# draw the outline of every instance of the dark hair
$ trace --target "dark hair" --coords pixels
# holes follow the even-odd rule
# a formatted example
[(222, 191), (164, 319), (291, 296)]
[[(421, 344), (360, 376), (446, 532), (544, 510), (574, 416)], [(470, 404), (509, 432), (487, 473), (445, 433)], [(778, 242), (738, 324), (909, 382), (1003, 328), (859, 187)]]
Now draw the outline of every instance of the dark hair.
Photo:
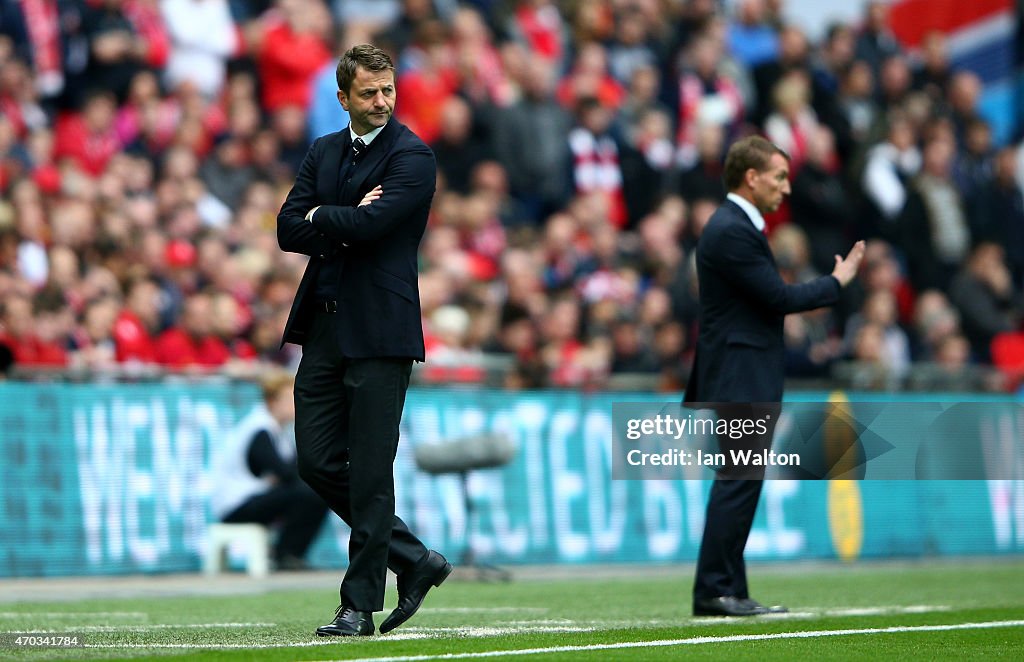
[(501, 308), (500, 321), (500, 326), (505, 327), (511, 324), (524, 320), (531, 320), (529, 311), (526, 307), (515, 303), (507, 303)]
[(760, 136), (755, 135), (738, 140), (730, 147), (726, 156), (724, 168), (724, 182), (728, 191), (734, 191), (742, 185), (746, 171), (752, 168), (760, 172), (767, 170), (772, 154), (780, 154), (789, 162), (790, 158), (787, 153), (775, 144)]
[(340, 58), (336, 71), (336, 78), (339, 90), (348, 93), (357, 73), (357, 68), (361, 67), (372, 72), (378, 72), (388, 70), (394, 72), (394, 66), (391, 58), (385, 51), (370, 44), (361, 44), (351, 48)]

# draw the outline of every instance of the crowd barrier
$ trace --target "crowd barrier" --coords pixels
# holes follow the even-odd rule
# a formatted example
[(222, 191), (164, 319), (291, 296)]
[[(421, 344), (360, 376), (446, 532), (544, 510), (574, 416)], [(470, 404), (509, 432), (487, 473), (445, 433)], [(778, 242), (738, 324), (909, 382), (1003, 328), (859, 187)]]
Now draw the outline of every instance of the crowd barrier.
[[(397, 511), (429, 545), (456, 559), (471, 546), (477, 559), (499, 564), (669, 563), (694, 561), (700, 541), (708, 480), (611, 480), (611, 415), (613, 402), (667, 399), (630, 393), (518, 392), (414, 388), (409, 392), (396, 468)], [(127, 384), (0, 384), (0, 577), (198, 571), (210, 521), (211, 461), (229, 429), (258, 398), (257, 389), (249, 383), (173, 383)], [(1024, 552), (1024, 479), (956, 481), (767, 481), (746, 554), (752, 560), (824, 559), (1017, 554)], [(413, 448), (491, 432), (509, 436), (516, 450), (512, 461), (503, 467), (473, 471), (466, 475), (431, 475), (416, 469)], [(347, 529), (333, 514), (311, 550), (311, 562), (320, 567), (344, 566)], [(822, 401), (828, 393), (797, 393), (792, 400)], [(467, 520), (464, 487), (474, 505)], [(949, 402), (978, 396), (945, 394)]]

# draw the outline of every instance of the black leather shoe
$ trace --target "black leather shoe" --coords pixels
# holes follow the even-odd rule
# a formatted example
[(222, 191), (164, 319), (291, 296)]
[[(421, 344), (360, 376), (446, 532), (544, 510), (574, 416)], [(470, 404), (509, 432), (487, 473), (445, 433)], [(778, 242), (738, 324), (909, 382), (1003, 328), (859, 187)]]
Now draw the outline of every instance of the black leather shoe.
[(325, 637), (330, 636), (368, 636), (374, 634), (374, 625), (371, 613), (352, 609), (341, 604), (337, 609), (335, 619), (329, 624), (320, 626), (316, 630), (317, 636)]
[(420, 607), (427, 593), (432, 586), (440, 586), (453, 570), (453, 566), (440, 554), (430, 549), (427, 557), (415, 568), (405, 572), (398, 576), (397, 584), (398, 592), (398, 605), (381, 624), (380, 629), (381, 634), (386, 633), (400, 626), (415, 614)]
[(764, 613), (773, 614), (789, 613), (789, 609), (787, 607), (779, 605), (767, 606), (763, 605), (757, 601), (749, 598), (742, 601), (750, 606), (756, 608), (764, 610)]
[(694, 616), (753, 616), (768, 613), (766, 608), (759, 605), (755, 602), (730, 596), (723, 596), (714, 598), (702, 599), (694, 598), (693, 610)]

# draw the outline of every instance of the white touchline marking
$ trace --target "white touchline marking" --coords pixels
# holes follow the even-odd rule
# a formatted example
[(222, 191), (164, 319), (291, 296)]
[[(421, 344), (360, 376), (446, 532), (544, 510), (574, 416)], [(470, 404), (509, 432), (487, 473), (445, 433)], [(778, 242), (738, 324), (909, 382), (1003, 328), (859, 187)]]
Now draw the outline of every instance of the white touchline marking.
[(434, 660), (449, 660), (558, 653), (657, 647), (784, 639), (814, 638), (871, 634), (944, 631), (1014, 627), (1024, 626), (1024, 620), (1010, 620), (939, 625), (899, 626), (880, 628), (804, 631), (776, 633), (696, 637), (684, 639), (645, 641), (522, 649), (516, 649), (432, 655), (419, 655), (350, 659), (343, 662), (424, 662)]
[(893, 614), (914, 614), (944, 611), (951, 611), (952, 607), (945, 605), (912, 605), (906, 606), (847, 608), (824, 609), (819, 613), (829, 616), (863, 616)]
[[(781, 639), (812, 638), (869, 634), (964, 630), (1024, 626), (1024, 620), (1011, 620), (940, 625), (906, 626), (837, 630), (801, 631), (780, 633), (697, 637), (686, 639), (645, 641), (541, 648), (409, 656), (364, 658), (348, 660), (344, 662), (424, 662), (432, 660), (441, 660), (530, 655), (552, 653), (688, 645)], [(289, 643), (253, 643), (189, 644), (167, 643), (133, 643), (85, 644), (85, 648), (108, 649), (169, 649), (226, 650), (297, 648), (330, 645), (347, 645), (409, 640), (437, 639), (426, 633), (418, 632), (406, 632), (366, 638), (329, 638)]]
[(436, 613), (514, 613), (524, 612), (543, 613), (549, 611), (549, 608), (539, 607), (424, 607), (419, 610), (419, 613), (431, 612)]
[(553, 626), (547, 625), (539, 625), (527, 627), (481, 626), (453, 627), (409, 628), (405, 631), (429, 634), (438, 637), (491, 637), (532, 633), (575, 633), (592, 632), (598, 629), (594, 627), (567, 625)]
[[(926, 613), (952, 611), (952, 607), (947, 605), (920, 605), (898, 606), (887, 606), (828, 608), (808, 607), (803, 610), (777, 614), (765, 614), (753, 617), (757, 621), (794, 620), (828, 617), (857, 616), (867, 616), (893, 614), (921, 614)], [(732, 624), (745, 621), (750, 622), (752, 617), (691, 617), (676, 623), (682, 622), (701, 625)]]
[[(394, 641), (419, 639), (492, 637), (536, 632), (555, 633), (591, 632), (599, 628), (631, 628), (638, 625), (638, 621), (624, 620), (595, 620), (575, 621), (568, 619), (511, 620), (498, 626), (409, 627), (398, 633), (363, 641)], [(787, 614), (767, 615), (758, 620), (796, 619), (829, 616), (861, 616), (897, 613), (924, 613), (953, 610), (949, 605), (910, 605), (848, 608), (810, 608), (816, 611), (792, 612)], [(265, 628), (278, 627), (275, 623), (214, 623), (87, 625), (75, 626), (75, 630), (87, 632), (131, 633), (170, 629)], [(342, 642), (329, 639), (306, 642), (279, 644), (96, 644), (89, 647), (106, 648), (197, 648), (206, 649), (298, 647)], [(143, 612), (0, 612), (0, 616), (61, 617), (70, 615), (91, 616), (147, 617)], [(728, 624), (745, 621), (752, 622), (750, 618), (699, 617), (679, 620), (653, 619), (641, 623), (650, 626), (677, 626), (681, 623), (716, 624)], [(478, 611), (550, 611), (546, 608), (437, 608), (433, 610), (460, 613)], [(43, 630), (32, 628), (32, 632), (40, 634), (61, 633), (66, 630)], [(0, 631), (5, 634), (24, 633), (23, 629)]]
[(349, 645), (357, 643), (361, 644), (379, 642), (415, 640), (436, 638), (424, 633), (398, 633), (365, 638), (331, 637), (301, 642), (268, 644), (240, 643), (212, 644), (208, 643), (192, 644), (156, 643), (150, 644), (139, 643), (121, 644), (114, 643), (104, 644), (85, 644), (84, 648), (107, 649), (138, 649), (143, 650), (160, 649), (235, 650), (293, 648), (299, 648), (332, 645)]
[[(132, 625), (97, 625), (73, 626), (74, 631), (93, 632), (139, 632), (164, 629), (219, 629), (242, 628), (266, 628), (277, 627), (277, 623), (188, 623), (184, 624), (154, 624)], [(30, 629), (35, 634), (48, 634), (65, 633), (68, 629), (50, 630)], [(9, 630), (3, 634), (25, 633), (25, 628), (14, 631)]]
[(86, 618), (148, 618), (148, 614), (143, 612), (0, 612), (0, 618), (73, 618), (77, 617)]

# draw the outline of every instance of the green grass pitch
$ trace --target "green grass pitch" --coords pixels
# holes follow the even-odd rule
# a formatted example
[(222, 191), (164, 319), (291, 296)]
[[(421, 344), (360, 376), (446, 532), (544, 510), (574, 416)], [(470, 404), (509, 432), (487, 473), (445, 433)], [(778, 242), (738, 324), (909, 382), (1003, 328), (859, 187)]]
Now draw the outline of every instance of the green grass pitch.
[[(312, 635), (315, 626), (331, 619), (336, 599), (337, 577), (322, 573), (323, 587), (297, 589), (286, 585), (232, 582), (240, 591), (205, 591), (200, 595), (162, 589), (150, 595), (112, 599), (66, 599), (59, 602), (0, 601), (0, 632), (77, 632), (88, 647), (44, 650), (6, 645), (0, 649), (0, 659), (76, 659), (318, 660), (391, 660), (404, 662), (453, 659), (591, 660), (902, 660), (933, 659), (1024, 660), (1024, 558), (986, 560), (750, 566), (753, 594), (764, 602), (788, 604), (793, 614), (745, 619), (692, 618), (689, 597), (692, 567), (625, 567), (520, 573), (521, 578), (506, 584), (460, 580), (459, 573), (430, 594), (419, 615), (391, 634), (353, 640), (323, 640)], [(396, 596), (391, 586), (386, 605), (392, 608)]]

